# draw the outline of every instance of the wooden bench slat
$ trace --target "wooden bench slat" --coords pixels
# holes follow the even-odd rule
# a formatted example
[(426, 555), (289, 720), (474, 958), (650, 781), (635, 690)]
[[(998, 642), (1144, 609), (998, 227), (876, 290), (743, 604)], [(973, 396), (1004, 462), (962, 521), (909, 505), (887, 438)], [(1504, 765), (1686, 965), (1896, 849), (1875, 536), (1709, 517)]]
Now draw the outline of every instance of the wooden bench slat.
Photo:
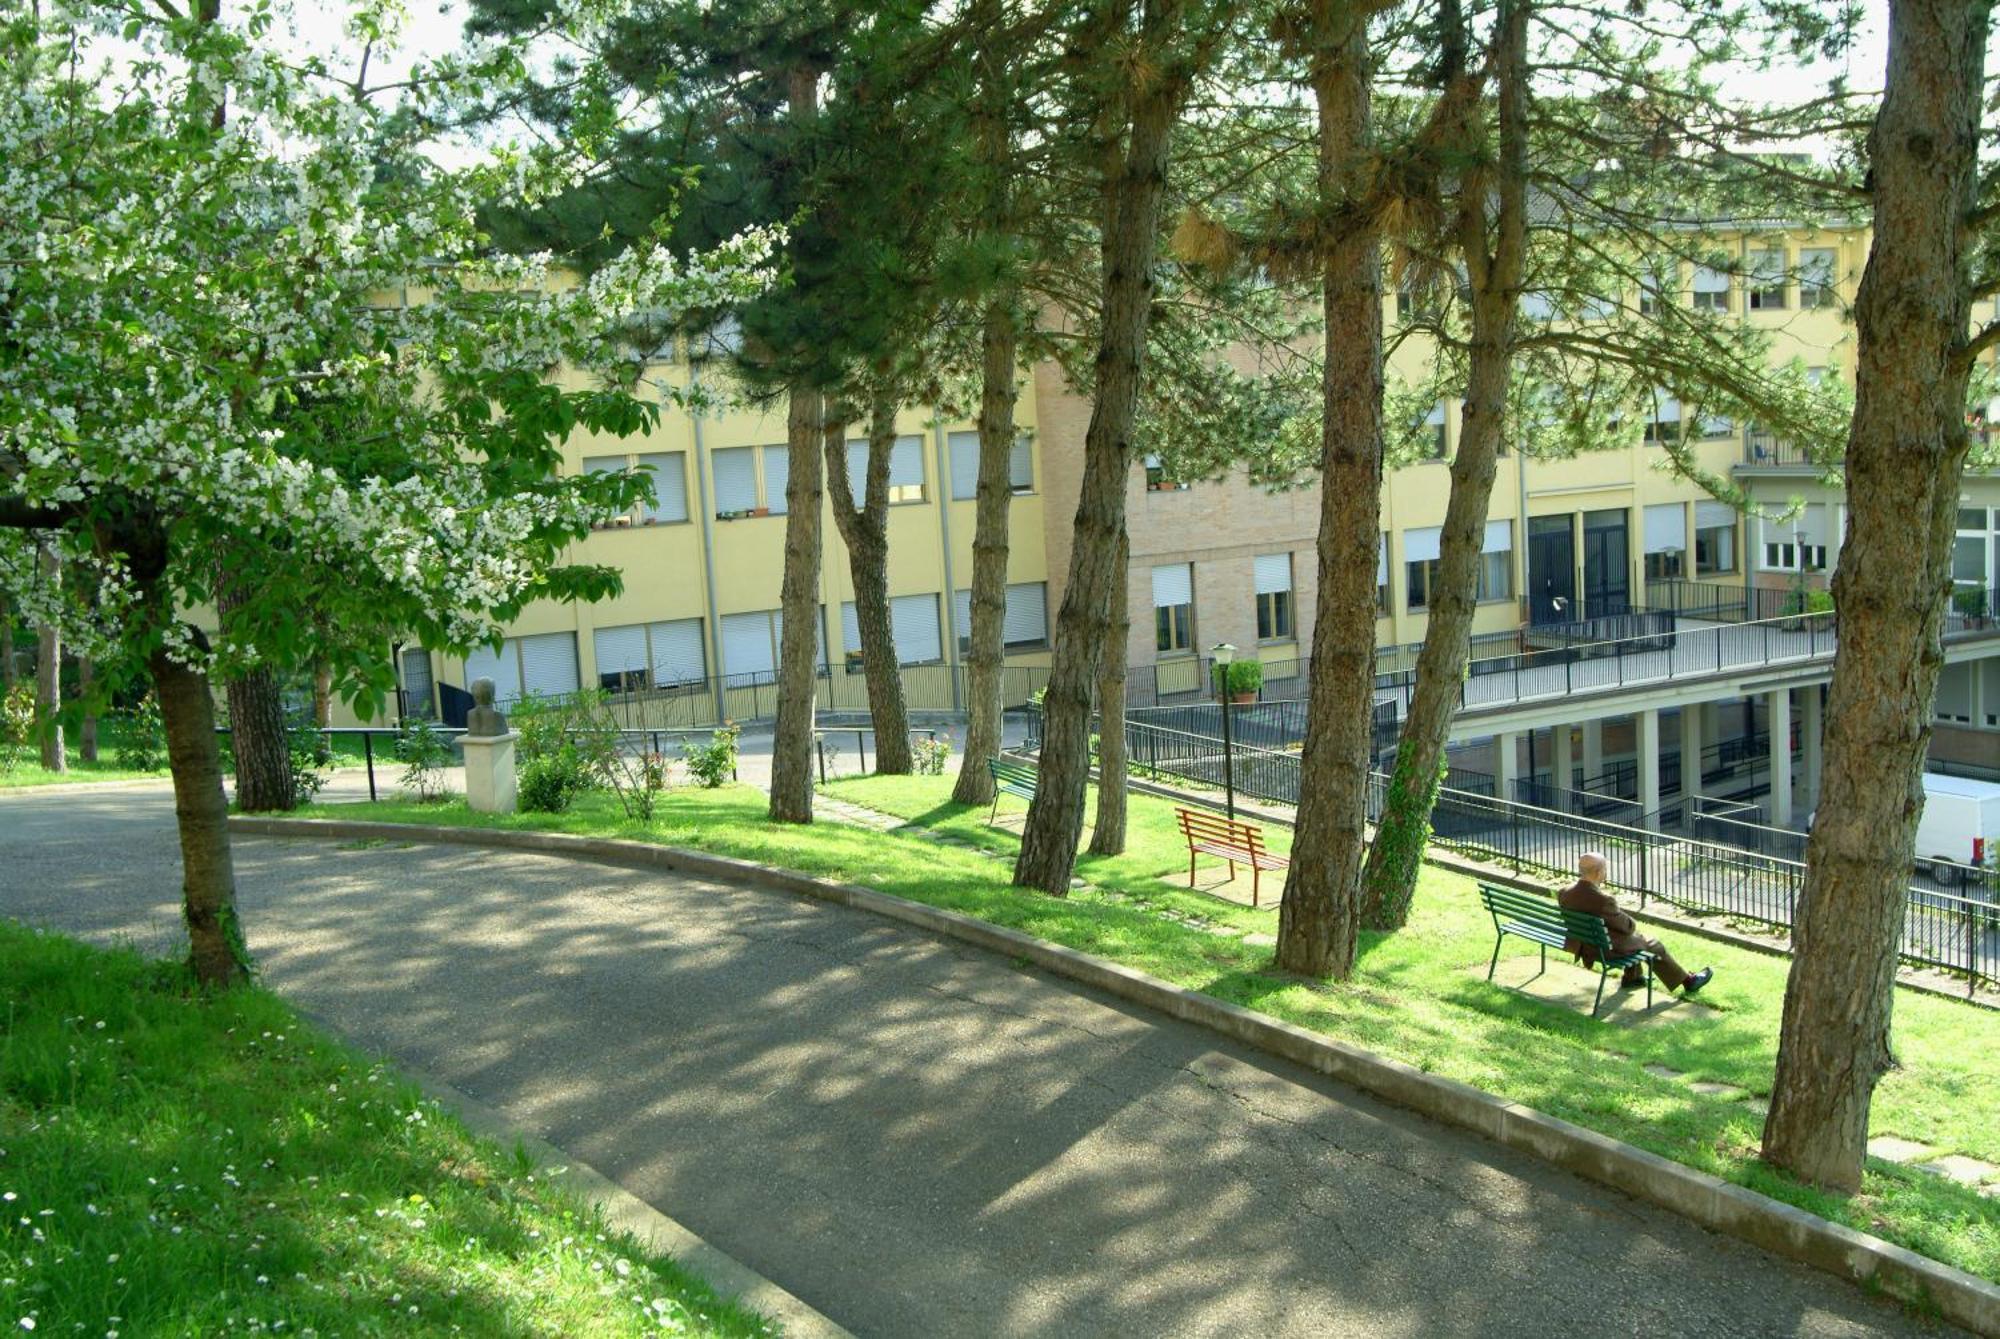
[(1184, 808), (1176, 808), (1177, 820), (1189, 850), (1189, 886), (1194, 888), (1196, 879), (1195, 858), (1202, 854), (1215, 856), (1230, 862), (1232, 880), (1238, 863), (1251, 865), (1253, 875), (1253, 907), (1259, 906), (1260, 876), (1263, 869), (1289, 869), (1289, 859), (1268, 850), (1263, 843), (1261, 828), (1221, 815), (1207, 814)]

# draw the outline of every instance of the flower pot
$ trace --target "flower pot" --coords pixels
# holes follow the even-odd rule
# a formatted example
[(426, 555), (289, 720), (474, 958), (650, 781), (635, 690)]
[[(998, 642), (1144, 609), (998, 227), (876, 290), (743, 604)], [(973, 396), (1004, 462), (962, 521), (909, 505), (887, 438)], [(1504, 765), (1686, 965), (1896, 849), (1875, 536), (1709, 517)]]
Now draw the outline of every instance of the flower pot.
[(1230, 703), (1239, 705), (1255, 703), (1258, 695), (1254, 691), (1239, 692), (1230, 694)]

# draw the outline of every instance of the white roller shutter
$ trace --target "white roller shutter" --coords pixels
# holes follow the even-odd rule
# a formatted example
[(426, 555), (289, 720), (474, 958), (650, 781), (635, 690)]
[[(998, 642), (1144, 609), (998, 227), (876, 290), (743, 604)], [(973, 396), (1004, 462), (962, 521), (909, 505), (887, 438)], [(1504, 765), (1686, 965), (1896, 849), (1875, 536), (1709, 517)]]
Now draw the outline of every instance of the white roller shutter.
[(1686, 510), (1682, 503), (1647, 505), (1644, 510), (1644, 553), (1686, 552), (1687, 547), (1686, 524)]
[(1494, 520), (1486, 522), (1482, 543), (1482, 553), (1489, 553), (1511, 552), (1513, 548), (1513, 529), (1511, 520)]
[(1682, 416), (1682, 408), (1678, 399), (1664, 391), (1656, 389), (1653, 393), (1655, 421), (1661, 424), (1678, 424)]
[(627, 466), (627, 458), (622, 455), (585, 457), (582, 461), (582, 473), (586, 475), (597, 474), (623, 474)]
[(899, 664), (913, 664), (937, 661), (943, 659), (937, 596), (933, 594), (894, 597), (890, 603), (892, 629)]
[(1378, 552), (1378, 562), (1377, 583), (1378, 587), (1387, 585), (1389, 580), (1388, 565), (1388, 532), (1382, 532), (1380, 539), (1380, 546)]
[[(1006, 590), (1003, 641), (1009, 646), (1039, 644), (1047, 639), (1046, 582), (1010, 584)], [(971, 593), (966, 592), (968, 605)]]
[(921, 435), (908, 435), (896, 437), (891, 454), (889, 483), (893, 487), (923, 487), (925, 476)]
[(1696, 265), (1693, 272), (1693, 291), (1697, 293), (1727, 293), (1730, 286), (1730, 278), (1726, 272), (1705, 265)]
[(576, 638), (574, 632), (560, 632), (520, 638), (524, 695), (532, 697), (548, 697), (574, 694), (579, 688), (579, 677)]
[(645, 628), (642, 624), (595, 629), (593, 639), (598, 675), (639, 671), (648, 668)]
[(1800, 535), (1800, 542), (1809, 545), (1825, 546), (1829, 543), (1826, 506), (1822, 504), (1809, 504), (1790, 522), (1790, 528)]
[(1254, 560), (1254, 575), (1255, 593), (1259, 595), (1286, 592), (1292, 590), (1292, 558), (1290, 553), (1257, 555)]
[(971, 607), (972, 593), (968, 588), (954, 592), (954, 617), (957, 635), (962, 646), (968, 644), (971, 635), (972, 615)]
[(1435, 561), (1440, 555), (1441, 527), (1427, 527), (1405, 530), (1404, 546), (1406, 562)]
[(971, 500), (976, 498), (979, 457), (979, 436), (977, 432), (953, 432), (948, 438), (951, 478), (951, 497), (955, 500)]
[(1696, 529), (1703, 530), (1725, 526), (1731, 527), (1735, 525), (1738, 514), (1735, 508), (1724, 502), (1709, 500), (1704, 500), (1696, 502)]
[(465, 663), (465, 690), (470, 692), (475, 681), (481, 678), (489, 678), (495, 683), (495, 705), (510, 705), (522, 697), (518, 646), (512, 638), (504, 641), (498, 651), (485, 647), (475, 648), (467, 657)]
[(1192, 572), (1191, 564), (1181, 563), (1162, 566), (1156, 566), (1151, 569), (1154, 604), (1155, 609), (1193, 604)]
[(856, 510), (861, 510), (865, 503), (866, 475), (868, 455), (868, 443), (864, 440), (850, 440), (847, 444), (847, 479)]
[(841, 613), (844, 652), (855, 652), (861, 649), (861, 638), (858, 621), (858, 607), (856, 602), (849, 601), (842, 604)]
[(644, 454), (637, 458), (642, 471), (650, 466), (656, 501), (645, 509), (646, 518), (667, 522), (685, 522), (689, 516), (688, 511), (684, 452)]
[(789, 448), (783, 445), (762, 447), (766, 501), (765, 505), (772, 515), (782, 515), (788, 512), (787, 490), (789, 475)]
[(1022, 436), (1015, 441), (1010, 450), (1009, 478), (1011, 491), (1028, 492), (1033, 490), (1034, 476), (1030, 438)]
[(721, 645), (725, 673), (731, 678), (744, 675), (772, 673), (776, 667), (773, 630), (773, 614), (769, 611), (754, 612), (724, 615), (720, 621)]
[(717, 512), (749, 511), (757, 507), (755, 465), (752, 447), (719, 449), (710, 454), (714, 481), (715, 508)]
[(701, 619), (695, 618), (654, 623), (648, 626), (651, 649), (651, 665), (655, 687), (700, 681), (708, 677)]

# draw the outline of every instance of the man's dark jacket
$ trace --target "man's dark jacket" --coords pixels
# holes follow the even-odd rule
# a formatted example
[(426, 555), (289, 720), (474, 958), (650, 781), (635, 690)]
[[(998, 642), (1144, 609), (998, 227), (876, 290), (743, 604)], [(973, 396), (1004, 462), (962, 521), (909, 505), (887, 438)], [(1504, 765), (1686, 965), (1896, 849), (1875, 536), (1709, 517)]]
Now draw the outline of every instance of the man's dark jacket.
[[(1614, 898), (1587, 880), (1580, 880), (1558, 895), (1558, 904), (1565, 909), (1593, 914), (1605, 922), (1610, 942), (1615, 953), (1621, 955), (1639, 952), (1645, 947), (1645, 937), (1639, 934), (1633, 920), (1619, 908)], [(1565, 945), (1566, 950), (1584, 959), (1587, 965), (1594, 965), (1595, 953), (1589, 946), (1570, 939)]]

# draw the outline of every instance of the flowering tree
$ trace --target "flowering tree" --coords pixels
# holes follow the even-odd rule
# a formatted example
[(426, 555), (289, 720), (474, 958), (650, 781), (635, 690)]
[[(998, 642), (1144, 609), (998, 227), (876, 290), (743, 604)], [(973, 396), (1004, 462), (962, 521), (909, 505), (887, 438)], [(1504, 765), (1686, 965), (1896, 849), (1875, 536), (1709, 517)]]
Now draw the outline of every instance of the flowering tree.
[[(618, 589), (616, 571), (565, 564), (565, 548), (649, 486), (618, 476), (557, 477), (561, 442), (574, 429), (627, 436), (658, 414), (632, 394), (638, 368), (619, 333), (630, 316), (733, 305), (765, 287), (773, 235), (750, 231), (693, 260), (678, 260), (657, 242), (633, 247), (579, 285), (567, 285), (547, 257), (485, 257), (472, 221), (475, 202), (535, 195), (562, 180), (558, 159), (493, 153), (474, 166), (445, 171), (419, 153), (424, 105), (515, 68), (503, 50), (411, 78), (418, 111), (378, 107), (365, 89), (264, 45), (261, 9), (239, 26), (149, 17), (70, 0), (0, 28), (0, 378), (0, 551), (59, 542), (89, 574), (62, 587), (91, 599), (23, 613), (79, 623), (154, 685), (170, 739), (193, 970), (204, 984), (229, 984), (245, 975), (213, 725), (210, 672), (336, 652), (336, 685), (363, 712), (395, 683), (382, 629), (457, 651), (485, 641), (532, 599), (595, 598)], [(211, 642), (186, 614), (212, 604), (223, 567), (233, 590), (227, 634)], [(357, 42), (380, 33), (382, 14), (358, 11)]]

